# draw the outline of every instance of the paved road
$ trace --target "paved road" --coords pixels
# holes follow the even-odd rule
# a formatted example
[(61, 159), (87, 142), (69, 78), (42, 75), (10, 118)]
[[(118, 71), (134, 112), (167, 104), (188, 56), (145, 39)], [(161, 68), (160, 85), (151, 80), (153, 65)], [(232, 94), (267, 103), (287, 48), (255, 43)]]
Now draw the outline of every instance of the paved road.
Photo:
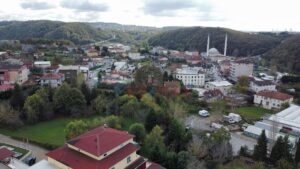
[(48, 153), (48, 150), (45, 149), (40, 147), (33, 144), (26, 144), (23, 142), (16, 140), (4, 135), (0, 134), (0, 142), (12, 145), (18, 147), (26, 149), (31, 150), (33, 155), (37, 158), (37, 162), (43, 159), (47, 159), (46, 158), (45, 154)]

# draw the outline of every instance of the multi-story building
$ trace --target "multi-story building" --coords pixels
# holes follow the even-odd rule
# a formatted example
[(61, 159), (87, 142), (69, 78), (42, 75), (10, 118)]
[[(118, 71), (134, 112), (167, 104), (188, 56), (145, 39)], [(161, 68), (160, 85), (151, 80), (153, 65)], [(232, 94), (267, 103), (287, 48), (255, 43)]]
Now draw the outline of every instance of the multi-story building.
[(223, 95), (227, 95), (230, 91), (232, 87), (232, 84), (227, 81), (214, 81), (212, 82), (207, 82), (205, 86), (206, 89), (212, 90), (217, 89), (221, 91)]
[(67, 66), (60, 65), (58, 69), (58, 72), (64, 74), (65, 78), (65, 80), (70, 81), (74, 80), (78, 77), (77, 76), (80, 72), (80, 66), (69, 65)]
[(253, 72), (253, 63), (243, 60), (239, 61), (237, 61), (231, 62), (230, 67), (230, 74), (229, 78), (234, 81), (237, 81), (239, 77), (244, 76), (252, 76)]
[(20, 65), (4, 64), (0, 64), (0, 84), (16, 84), (14, 83), (22, 84), (28, 80), (29, 70), (25, 65)]
[(261, 91), (254, 95), (254, 104), (261, 106), (266, 109), (280, 109), (285, 104), (291, 104), (293, 101), (293, 96), (283, 93), (275, 91)]
[(270, 91), (276, 91), (276, 85), (270, 81), (260, 80), (251, 80), (250, 83), (249, 87), (250, 91), (257, 93), (261, 91), (267, 90)]
[(49, 74), (45, 74), (41, 77), (40, 84), (42, 86), (50, 86), (54, 88), (59, 86), (62, 85), (62, 84), (64, 80), (64, 74), (58, 73), (47, 73)]
[(205, 73), (201, 71), (201, 68), (197, 67), (188, 67), (187, 65), (183, 65), (182, 68), (177, 69), (176, 72), (175, 77), (180, 80), (182, 81), (185, 86), (200, 87), (205, 85)]
[(143, 157), (137, 154), (139, 147), (133, 140), (134, 136), (125, 131), (122, 131), (106, 127), (107, 126), (101, 126), (79, 136), (71, 140), (67, 141), (65, 145), (62, 147), (52, 151), (47, 154), (49, 164), (59, 169), (164, 169), (159, 164), (153, 163), (149, 161)]

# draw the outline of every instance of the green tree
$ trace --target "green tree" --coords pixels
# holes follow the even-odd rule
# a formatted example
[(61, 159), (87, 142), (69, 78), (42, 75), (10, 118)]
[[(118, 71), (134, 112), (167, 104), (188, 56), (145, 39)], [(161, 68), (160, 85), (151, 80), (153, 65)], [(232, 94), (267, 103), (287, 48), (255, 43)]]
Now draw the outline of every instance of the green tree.
[(267, 138), (265, 132), (265, 130), (263, 130), (257, 141), (257, 145), (255, 145), (253, 154), (253, 158), (260, 161), (266, 161), (267, 159)]
[(282, 159), (278, 160), (279, 161), (275, 164), (277, 165), (277, 169), (295, 169), (295, 167), (291, 164), (293, 163), (291, 163), (285, 159)]
[(130, 133), (134, 135), (135, 135), (135, 140), (139, 143), (143, 143), (144, 140), (146, 135), (146, 132), (143, 124), (139, 123), (135, 123), (131, 125), (129, 129), (129, 133)]
[(287, 136), (283, 138), (281, 135), (276, 141), (271, 151), (270, 158), (271, 162), (274, 164), (275, 164), (281, 159), (287, 160), (287, 161), (291, 162), (292, 160), (292, 156), (290, 152), (291, 151), (291, 147)]
[(106, 96), (102, 95), (98, 95), (97, 98), (92, 101), (92, 107), (95, 113), (98, 114), (102, 115), (106, 115), (107, 103), (108, 105), (109, 101)]
[(185, 130), (185, 129), (177, 120), (173, 118), (170, 123), (167, 134), (166, 139), (166, 144), (172, 149), (176, 152), (178, 152), (182, 150), (186, 149), (186, 146), (189, 140), (188, 139), (188, 135)]
[(242, 93), (246, 93), (248, 91), (249, 85), (249, 77), (245, 76), (242, 76), (238, 78), (238, 83), (237, 81), (236, 87), (235, 85), (237, 91)]
[(30, 123), (35, 123), (39, 121), (45, 111), (47, 111), (47, 104), (41, 96), (37, 94), (35, 94), (28, 97), (27, 98), (24, 105), (25, 112), (27, 121)]
[(298, 165), (300, 161), (300, 140), (298, 140), (296, 147), (296, 151), (294, 161), (296, 165)]
[(55, 92), (53, 99), (54, 104), (54, 108), (57, 112), (66, 114), (67, 115), (71, 114), (72, 115), (77, 115), (81, 113), (80, 111), (82, 111), (86, 103), (86, 101), (83, 94), (76, 88), (71, 88), (68, 84), (64, 84), (58, 88)]
[(84, 81), (81, 85), (81, 91), (85, 98), (87, 105), (90, 105), (91, 103), (91, 91), (88, 86), (87, 86), (85, 82)]
[(141, 99), (141, 102), (146, 105), (150, 108), (151, 108), (156, 112), (160, 111), (162, 110), (160, 106), (157, 104), (155, 99), (151, 94), (147, 93), (143, 95)]
[(14, 129), (19, 127), (23, 125), (23, 124), (20, 118), (20, 113), (14, 109), (11, 108), (10, 105), (2, 103), (0, 105), (0, 126), (3, 127), (10, 128)]
[(25, 100), (25, 98), (21, 88), (18, 84), (16, 84), (13, 90), (12, 95), (9, 102), (10, 102), (11, 107), (17, 110), (21, 110), (23, 107)]
[(122, 128), (121, 121), (121, 120), (118, 116), (112, 115), (110, 116), (109, 116), (104, 119), (104, 123), (109, 127), (117, 129), (121, 129)]
[(65, 129), (66, 136), (66, 140), (67, 138), (68, 140), (76, 137), (80, 135), (81, 134), (86, 133), (84, 132), (88, 131), (88, 126), (84, 121), (80, 120), (74, 120), (76, 121), (72, 121), (68, 123)]
[(165, 157), (164, 154), (166, 151), (166, 147), (164, 143), (164, 139), (162, 135), (163, 134), (163, 130), (158, 126), (155, 126), (152, 130), (146, 137), (145, 139), (143, 149), (144, 147), (144, 153), (147, 155), (145, 156), (151, 159), (151, 160), (155, 162), (160, 163), (164, 162)]
[(177, 167), (175, 168), (180, 169), (185, 169), (188, 163), (189, 157), (189, 153), (185, 151), (180, 151), (177, 156), (177, 165), (176, 165)]

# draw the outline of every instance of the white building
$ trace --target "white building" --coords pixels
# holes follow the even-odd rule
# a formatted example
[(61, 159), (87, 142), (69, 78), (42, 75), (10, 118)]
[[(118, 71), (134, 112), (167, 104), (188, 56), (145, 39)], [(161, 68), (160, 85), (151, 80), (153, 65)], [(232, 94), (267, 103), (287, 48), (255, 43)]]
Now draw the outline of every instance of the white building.
[(259, 105), (266, 109), (280, 109), (285, 104), (291, 104), (293, 101), (293, 96), (283, 93), (275, 91), (261, 91), (254, 95), (254, 104)]
[(176, 72), (175, 77), (180, 80), (182, 81), (185, 86), (189, 86), (200, 87), (205, 85), (205, 75), (202, 71), (201, 72), (199, 67), (189, 67), (185, 65), (181, 68), (176, 70)]
[(35, 61), (34, 64), (35, 67), (42, 68), (47, 68), (51, 67), (51, 62), (49, 61)]
[(267, 90), (270, 91), (277, 91), (276, 89), (276, 85), (270, 81), (260, 80), (253, 80), (251, 81), (250, 82), (249, 89), (254, 92), (257, 93), (261, 91)]
[(232, 84), (227, 81), (214, 81), (212, 82), (207, 82), (205, 86), (206, 89), (210, 90), (219, 89), (222, 93), (223, 95), (227, 95), (230, 91), (232, 87)]
[(231, 62), (230, 69), (230, 79), (234, 81), (237, 81), (239, 77), (244, 76), (252, 76), (253, 72), (253, 63), (252, 63), (245, 61), (233, 61), (235, 62)]
[(40, 85), (43, 86), (50, 86), (54, 88), (58, 87), (58, 86), (62, 85), (63, 81), (65, 80), (64, 75), (65, 74), (57, 73), (48, 73), (50, 74), (46, 74), (41, 77)]

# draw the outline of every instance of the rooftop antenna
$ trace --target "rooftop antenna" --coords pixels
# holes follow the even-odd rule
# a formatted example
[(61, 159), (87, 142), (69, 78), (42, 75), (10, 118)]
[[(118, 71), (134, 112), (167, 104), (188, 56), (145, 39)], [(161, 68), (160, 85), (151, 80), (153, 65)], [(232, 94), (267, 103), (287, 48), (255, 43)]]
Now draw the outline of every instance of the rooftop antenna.
[(210, 41), (210, 37), (208, 33), (207, 44), (207, 49), (206, 54), (208, 58), (209, 55), (209, 49)]
[(224, 51), (224, 56), (228, 55), (227, 54), (227, 43), (228, 39), (227, 32), (225, 38)]

